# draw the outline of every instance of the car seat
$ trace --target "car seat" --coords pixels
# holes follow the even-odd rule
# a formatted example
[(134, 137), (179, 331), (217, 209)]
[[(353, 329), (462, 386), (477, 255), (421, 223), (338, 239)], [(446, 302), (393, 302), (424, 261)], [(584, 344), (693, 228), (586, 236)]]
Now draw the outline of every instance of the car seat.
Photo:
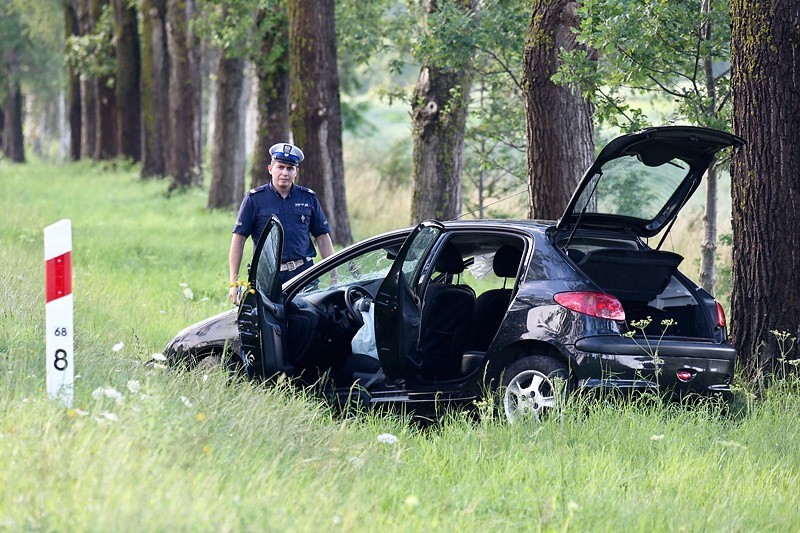
[[(435, 380), (451, 379), (460, 374), (462, 356), (468, 340), (468, 334), (475, 305), (474, 291), (468, 286), (448, 282), (457, 280), (448, 279), (445, 283), (432, 283), (427, 287), (423, 300), (421, 312), (421, 327), (418, 345), (418, 353), (422, 361), (421, 374), (424, 379)], [(464, 262), (461, 254), (453, 243), (446, 243), (436, 260), (435, 271), (458, 277), (464, 270)]]

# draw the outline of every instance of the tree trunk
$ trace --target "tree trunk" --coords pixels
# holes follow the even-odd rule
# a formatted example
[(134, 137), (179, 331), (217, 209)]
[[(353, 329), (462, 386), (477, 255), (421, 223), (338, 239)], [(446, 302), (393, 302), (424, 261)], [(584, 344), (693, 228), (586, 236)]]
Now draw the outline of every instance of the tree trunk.
[[(461, 209), (461, 182), (467, 110), (473, 75), (470, 62), (457, 68), (444, 68), (431, 64), (422, 64), (411, 105), (413, 148), (412, 154), (414, 191), (412, 201), (412, 224), (429, 218), (448, 220), (459, 217)], [(477, 11), (477, 2), (470, 0), (448, 0), (471, 12)], [(426, 4), (426, 16), (433, 13), (439, 8), (435, 1)]]
[(167, 37), (170, 62), (169, 89), (170, 119), (170, 151), (167, 161), (167, 169), (172, 178), (170, 190), (195, 186), (201, 184), (201, 152), (200, 148), (201, 136), (200, 126), (201, 118), (201, 91), (199, 53), (199, 44), (190, 27), (195, 11), (195, 0), (167, 0)]
[(3, 70), (5, 85), (5, 95), (3, 109), (4, 118), (3, 141), (3, 149), (7, 158), (13, 162), (22, 163), (26, 161), (25, 155), (23, 129), (23, 116), (22, 95), (19, 77), (20, 72), (19, 53), (17, 49), (12, 47), (7, 49), (3, 53)]
[(142, 0), (142, 66), (141, 87), (142, 109), (142, 167), (141, 174), (143, 178), (166, 175), (166, 148), (169, 143), (169, 69), (166, 34), (166, 0)]
[(699, 279), (700, 286), (710, 294), (714, 294), (716, 268), (715, 268), (717, 233), (718, 195), (718, 183), (719, 175), (717, 165), (713, 162), (707, 170), (705, 211), (703, 216), (704, 238), (701, 247), (701, 255)]
[(240, 204), (244, 193), (245, 155), (244, 129), (246, 96), (244, 90), (244, 58), (225, 58), (220, 52), (217, 71), (216, 92), (215, 127), (212, 148), (212, 177), (209, 194), (208, 208), (235, 208)]
[[(699, 279), (700, 286), (710, 294), (715, 294), (716, 262), (718, 198), (718, 170), (716, 164), (712, 163), (707, 172), (705, 209), (703, 221), (704, 229), (704, 238), (701, 248), (700, 268)], [(706, 112), (709, 116), (718, 117), (717, 89), (713, 71), (713, 59), (710, 48), (707, 48), (708, 52), (703, 61), (703, 69), (708, 103), (706, 107)], [(712, 26), (710, 22), (710, 17), (713, 5), (712, 0), (701, 0), (701, 12), (702, 20), (706, 21), (701, 28), (701, 38), (710, 44), (712, 35)]]
[[(753, 371), (776, 363), (782, 354), (773, 331), (786, 332), (796, 338), (800, 332), (800, 238), (800, 155), (795, 143), (800, 136), (800, 65), (795, 52), (800, 43), (800, 0), (781, 2), (779, 10), (772, 1), (732, 0), (731, 5), (733, 122), (734, 132), (744, 138), (748, 144), (734, 152), (732, 162), (733, 260), (732, 331), (738, 355)], [(796, 350), (788, 356), (797, 358)]]
[(290, 67), (290, 122), (295, 142), (304, 152), (306, 157), (298, 177), (300, 183), (313, 189), (319, 197), (331, 227), (331, 237), (335, 243), (343, 245), (352, 242), (348, 211), (346, 201), (342, 141), (342, 130), (333, 0), (288, 0)]
[(288, 30), (285, 11), (279, 16), (261, 9), (258, 16), (257, 23), (259, 34), (263, 35), (258, 56), (253, 59), (258, 80), (257, 97), (258, 121), (251, 173), (251, 189), (266, 183), (271, 179), (267, 167), (271, 160), (268, 150), (275, 143), (290, 140), (289, 117), (289, 79)]
[[(105, 160), (114, 158), (119, 155), (119, 145), (117, 141), (117, 125), (118, 117), (116, 97), (114, 89), (114, 79), (110, 76), (103, 76), (95, 81), (95, 100), (96, 134), (94, 152), (94, 160)], [(104, 9), (110, 7), (109, 0), (91, 0), (91, 15), (93, 21), (98, 21)]]
[[(67, 70), (66, 101), (70, 135), (69, 153), (72, 160), (79, 160), (81, 156), (81, 85), (79, 75), (67, 63)], [(66, 0), (64, 4), (65, 26), (65, 34), (67, 38), (80, 35), (78, 13), (79, 8), (77, 0)]]
[(140, 91), (141, 57), (136, 8), (130, 4), (129, 0), (114, 0), (116, 56), (117, 66), (115, 84), (115, 94), (118, 108), (117, 131), (117, 143), (119, 147), (119, 155), (129, 158), (137, 162), (141, 160), (141, 95)]
[(576, 88), (556, 85), (551, 79), (559, 65), (558, 54), (561, 49), (572, 50), (580, 47), (572, 30), (580, 25), (576, 13), (576, 3), (566, 0), (535, 0), (523, 58), (523, 88), (525, 93), (529, 198), (529, 218), (556, 220), (561, 216), (582, 174), (592, 162), (594, 156), (593, 127), (592, 119), (593, 107), (589, 101), (583, 98)]
[[(81, 112), (80, 153), (80, 158), (89, 159), (94, 157), (96, 138), (96, 93), (95, 80), (82, 73), (80, 77)], [(91, 16), (90, 0), (77, 0), (78, 4), (79, 29), (81, 35), (88, 35), (93, 31), (94, 21)]]

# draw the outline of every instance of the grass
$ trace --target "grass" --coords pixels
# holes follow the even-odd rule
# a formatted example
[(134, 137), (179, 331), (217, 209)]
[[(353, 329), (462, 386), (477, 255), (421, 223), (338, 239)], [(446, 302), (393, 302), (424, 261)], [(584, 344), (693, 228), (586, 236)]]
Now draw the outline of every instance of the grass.
[[(711, 402), (687, 409), (654, 401), (574, 400), (563, 413), (540, 424), (504, 424), (487, 405), (478, 417), (451, 416), (436, 426), (420, 427), (399, 416), (362, 415), (346, 418), (332, 414), (323, 404), (285, 385), (266, 389), (231, 381), (221, 372), (179, 374), (143, 364), (182, 327), (228, 307), (226, 259), (233, 213), (205, 211), (205, 190), (167, 197), (165, 182), (137, 180), (137, 168), (93, 166), (86, 164), (12, 166), (0, 161), (0, 430), (0, 528), (11, 530), (141, 531), (353, 530), (446, 531), (526, 530), (785, 531), (800, 527), (800, 511), (794, 502), (800, 481), (800, 385), (788, 382), (727, 415)], [(72, 410), (47, 399), (44, 378), (43, 227), (65, 217), (73, 220), (76, 393)], [(395, 444), (379, 441), (383, 433), (396, 436)]]

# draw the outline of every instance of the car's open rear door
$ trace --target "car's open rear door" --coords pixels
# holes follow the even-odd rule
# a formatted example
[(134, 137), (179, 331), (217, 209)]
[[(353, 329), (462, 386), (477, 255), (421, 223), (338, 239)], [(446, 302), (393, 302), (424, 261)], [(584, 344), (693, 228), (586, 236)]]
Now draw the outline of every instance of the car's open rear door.
[(286, 325), (280, 278), (280, 261), (283, 243), (283, 229), (277, 217), (272, 216), (265, 228), (256, 246), (248, 278), (249, 284), (242, 298), (237, 321), (241, 340), (241, 354), (248, 376), (255, 379), (263, 379), (282, 372), (291, 374), (292, 367), (287, 364), (285, 351)]

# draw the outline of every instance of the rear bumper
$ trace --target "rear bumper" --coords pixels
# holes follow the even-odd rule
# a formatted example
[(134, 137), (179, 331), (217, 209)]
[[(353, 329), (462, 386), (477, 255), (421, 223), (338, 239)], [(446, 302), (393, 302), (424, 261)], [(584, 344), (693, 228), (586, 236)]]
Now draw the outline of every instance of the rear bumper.
[(640, 339), (635, 340), (615, 335), (584, 337), (575, 343), (576, 372), (581, 386), (585, 388), (610, 388), (636, 390), (652, 390), (661, 393), (669, 392), (679, 395), (694, 394), (730, 396), (730, 386), (733, 376), (736, 351), (730, 344), (692, 339), (670, 339), (648, 344)]

